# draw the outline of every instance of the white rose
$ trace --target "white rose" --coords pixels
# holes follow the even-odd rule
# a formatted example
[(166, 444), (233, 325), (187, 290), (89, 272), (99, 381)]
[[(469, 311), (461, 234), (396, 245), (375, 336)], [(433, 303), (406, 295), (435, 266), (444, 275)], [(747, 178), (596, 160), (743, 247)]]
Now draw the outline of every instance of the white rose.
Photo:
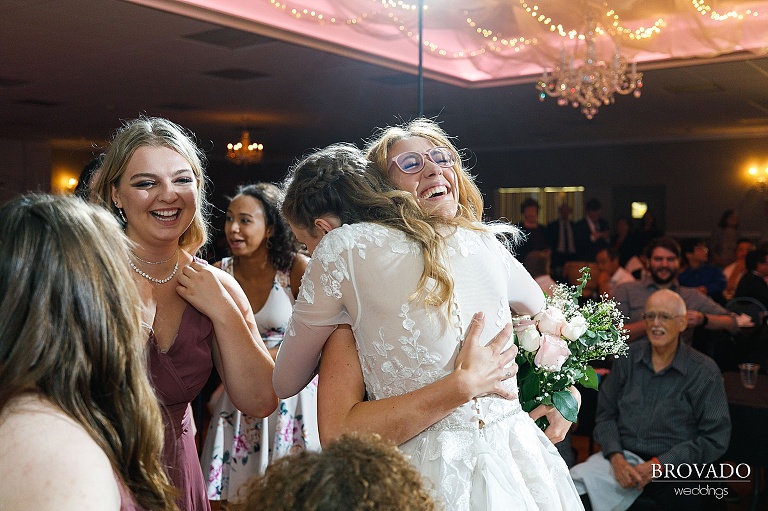
[(539, 349), (541, 342), (541, 337), (535, 326), (536, 325), (531, 325), (521, 331), (517, 332), (519, 343), (522, 349), (528, 352), (534, 352)]
[(577, 314), (562, 327), (562, 336), (571, 341), (574, 341), (580, 338), (587, 330), (587, 323), (584, 317), (579, 314)]

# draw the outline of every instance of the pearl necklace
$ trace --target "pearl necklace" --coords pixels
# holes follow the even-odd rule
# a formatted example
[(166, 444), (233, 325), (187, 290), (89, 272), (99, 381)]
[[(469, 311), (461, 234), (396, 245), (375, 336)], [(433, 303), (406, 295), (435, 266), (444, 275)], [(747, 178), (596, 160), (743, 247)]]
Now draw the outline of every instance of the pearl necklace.
[[(159, 279), (155, 278), (143, 271), (135, 265), (129, 255), (128, 257), (128, 261), (133, 270), (140, 275), (149, 281), (159, 285), (166, 283), (173, 279), (177, 272), (179, 264), (179, 260), (177, 259), (172, 272), (169, 276), (163, 279)], [(136, 255), (132, 252), (131, 250), (131, 254)], [(141, 259), (137, 258), (138, 259), (141, 261)]]
[(162, 261), (154, 262), (145, 260), (140, 257), (132, 250), (130, 250), (130, 254), (136, 259), (140, 262), (149, 265), (158, 265), (166, 263), (169, 261), (176, 255), (177, 251), (166, 259)]

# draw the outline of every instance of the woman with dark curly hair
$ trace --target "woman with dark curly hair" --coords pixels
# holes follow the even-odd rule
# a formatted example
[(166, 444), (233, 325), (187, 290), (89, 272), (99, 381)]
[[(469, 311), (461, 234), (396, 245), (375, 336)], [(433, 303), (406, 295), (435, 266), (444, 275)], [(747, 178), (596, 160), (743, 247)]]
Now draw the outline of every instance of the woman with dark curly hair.
[(332, 442), (321, 452), (303, 452), (281, 459), (270, 466), (263, 477), (254, 478), (247, 487), (247, 497), (243, 504), (229, 508), (233, 511), (354, 511), (359, 510), (382, 511), (434, 511), (438, 508), (424, 484), (422, 476), (406, 459), (393, 443), (384, 441), (380, 436), (373, 434), (363, 435), (347, 434)]
[[(280, 190), (267, 182), (242, 186), (231, 200), (226, 213), (225, 233), (232, 255), (214, 264), (234, 276), (243, 289), (254, 311), (254, 317), (262, 337), (273, 357), (277, 354), (307, 262), (307, 257), (299, 253), (299, 244), (279, 210)], [(297, 450), (320, 448), (316, 417), (316, 380), (312, 382), (296, 396), (280, 401), (277, 409), (269, 418), (261, 419), (244, 414), (232, 404), (222, 385), (211, 397), (212, 419), (202, 456), (202, 465), (207, 478), (207, 493), (210, 500), (234, 500), (239, 488), (252, 476), (262, 474), (269, 462)]]

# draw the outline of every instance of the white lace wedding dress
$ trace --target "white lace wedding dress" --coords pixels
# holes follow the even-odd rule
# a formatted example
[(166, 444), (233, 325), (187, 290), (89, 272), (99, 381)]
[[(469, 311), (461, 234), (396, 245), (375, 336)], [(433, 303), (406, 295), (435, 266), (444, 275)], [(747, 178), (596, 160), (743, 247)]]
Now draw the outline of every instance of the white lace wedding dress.
[[(404, 394), (441, 379), (453, 370), (460, 338), (475, 312), (483, 310), (487, 319), (481, 342), (486, 343), (511, 319), (510, 306), (518, 313), (536, 313), (545, 305), (541, 289), (520, 264), (492, 234), (459, 229), (448, 238), (447, 262), (455, 282), (454, 311), (450, 317), (444, 313), (427, 311), (421, 300), (411, 301), (424, 264), (420, 248), (399, 231), (368, 223), (340, 226), (326, 235), (318, 246), (304, 276), (301, 290), (277, 360), (275, 383), (279, 396), (301, 389), (311, 377), (323, 344), (337, 323), (352, 324), (369, 399), (381, 399)], [(584, 509), (565, 465), (554, 446), (515, 401), (488, 396), (465, 404), (400, 447), (431, 484), (447, 511)], [(516, 388), (514, 377), (506, 382)]]

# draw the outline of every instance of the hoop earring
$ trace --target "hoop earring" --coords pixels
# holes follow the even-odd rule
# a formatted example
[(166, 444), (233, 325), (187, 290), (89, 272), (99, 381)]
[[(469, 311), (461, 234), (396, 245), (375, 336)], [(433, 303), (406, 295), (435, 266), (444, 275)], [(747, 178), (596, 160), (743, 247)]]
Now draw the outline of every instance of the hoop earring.
[(269, 250), (273, 249), (272, 248), (271, 238), (267, 238), (266, 243), (266, 248)]

